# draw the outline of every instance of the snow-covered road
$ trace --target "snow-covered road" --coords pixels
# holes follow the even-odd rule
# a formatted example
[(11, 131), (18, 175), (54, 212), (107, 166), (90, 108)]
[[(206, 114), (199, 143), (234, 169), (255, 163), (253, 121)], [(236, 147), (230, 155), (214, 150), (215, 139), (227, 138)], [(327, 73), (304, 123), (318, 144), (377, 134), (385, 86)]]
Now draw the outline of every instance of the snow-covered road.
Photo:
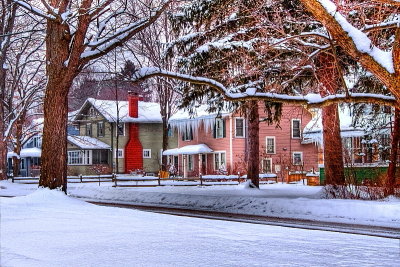
[(378, 266), (400, 266), (400, 240), (329, 232), (296, 229), (279, 227), (173, 216), (125, 209), (95, 206), (66, 196), (59, 192), (44, 190), (39, 190), (25, 197), (9, 198), (1, 198), (1, 266)]

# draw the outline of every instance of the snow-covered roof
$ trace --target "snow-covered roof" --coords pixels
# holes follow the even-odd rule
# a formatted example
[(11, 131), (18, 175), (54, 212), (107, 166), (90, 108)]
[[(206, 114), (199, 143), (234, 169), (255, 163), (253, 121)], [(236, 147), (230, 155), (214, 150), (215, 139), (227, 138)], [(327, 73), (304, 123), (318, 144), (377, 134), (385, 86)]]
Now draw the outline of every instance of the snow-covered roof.
[[(83, 108), (89, 103), (96, 108), (99, 113), (107, 120), (110, 122), (114, 122), (117, 121), (118, 113), (119, 110), (119, 121), (124, 122), (150, 123), (162, 123), (162, 120), (160, 112), (160, 106), (158, 103), (138, 101), (138, 118), (134, 118), (129, 116), (128, 111), (128, 101), (99, 100), (92, 98), (88, 98), (79, 111), (79, 115)], [(78, 115), (74, 118), (77, 119)]]
[(42, 150), (39, 148), (34, 147), (32, 148), (25, 148), (21, 149), (19, 156), (14, 152), (9, 152), (7, 153), (7, 157), (10, 158), (15, 156), (16, 157), (26, 158), (27, 157), (41, 157)]
[(172, 155), (188, 154), (193, 154), (210, 153), (214, 151), (207, 146), (208, 145), (203, 144), (199, 144), (197, 145), (190, 145), (179, 148), (169, 149), (164, 151), (163, 154), (164, 155)]
[(68, 142), (72, 143), (73, 145), (77, 146), (82, 149), (108, 149), (112, 148), (107, 144), (95, 138), (87, 136), (68, 136)]
[(71, 121), (75, 120), (76, 116), (77, 115), (78, 115), (80, 110), (76, 110), (74, 111), (68, 112), (67, 117), (68, 115), (68, 121)]

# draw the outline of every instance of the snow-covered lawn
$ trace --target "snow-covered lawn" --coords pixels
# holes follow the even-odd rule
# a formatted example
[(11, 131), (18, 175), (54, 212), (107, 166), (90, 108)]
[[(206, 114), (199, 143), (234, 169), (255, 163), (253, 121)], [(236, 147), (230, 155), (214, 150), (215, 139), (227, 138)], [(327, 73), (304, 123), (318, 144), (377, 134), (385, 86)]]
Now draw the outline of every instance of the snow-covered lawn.
[[(303, 186), (302, 184), (276, 184), (262, 185), (261, 190), (249, 189), (243, 186), (178, 187), (167, 186), (163, 187), (135, 188), (113, 188), (111, 184), (103, 183), (99, 186), (95, 184), (69, 184), (68, 190), (70, 195), (79, 198), (115, 203), (126, 203), (142, 205), (152, 205), (224, 212), (300, 219), (382, 226), (400, 228), (400, 199), (391, 198), (380, 201), (347, 200), (335, 199), (322, 199), (322, 187)], [(0, 195), (24, 195), (35, 190), (38, 185), (29, 185), (15, 184), (5, 181), (0, 181)]]
[(1, 266), (38, 266), (42, 267), (49, 266), (400, 266), (400, 254), (399, 240), (329, 232), (304, 230), (280, 227), (165, 215), (126, 209), (96, 206), (65, 196), (60, 192), (40, 189), (29, 195), (13, 198), (1, 198)]

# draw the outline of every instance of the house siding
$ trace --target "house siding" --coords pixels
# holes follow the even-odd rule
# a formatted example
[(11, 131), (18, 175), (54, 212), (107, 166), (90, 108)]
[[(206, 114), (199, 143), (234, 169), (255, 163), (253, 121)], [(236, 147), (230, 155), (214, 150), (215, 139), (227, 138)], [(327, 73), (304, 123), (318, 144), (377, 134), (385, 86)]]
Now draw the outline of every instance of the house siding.
[[(281, 170), (277, 176), (287, 176), (289, 171), (306, 171), (317, 170), (318, 164), (318, 147), (313, 144), (301, 144), (302, 138), (292, 138), (292, 119), (301, 119), (301, 125), (300, 131), (302, 131), (312, 117), (308, 111), (300, 106), (284, 105), (283, 107), (281, 120), (278, 128), (276, 124), (270, 126), (265, 122), (260, 122), (259, 142), (260, 144), (260, 171), (262, 166), (262, 159), (272, 158), (272, 172), (275, 172), (275, 166), (278, 164)], [(197, 130), (193, 131), (193, 140), (183, 142), (181, 133), (178, 138), (178, 147), (199, 144), (205, 144), (210, 147), (213, 151), (218, 152), (222, 151), (226, 153), (226, 168), (229, 174), (245, 173), (245, 169), (247, 149), (247, 122), (245, 125), (245, 138), (235, 136), (235, 118), (241, 118), (241, 114), (233, 114), (224, 117), (226, 128), (226, 137), (222, 138), (214, 138), (212, 130), (206, 128), (201, 124)], [(266, 154), (266, 136), (275, 137), (275, 154)], [(207, 154), (207, 167), (206, 174), (216, 174), (217, 172), (214, 167), (214, 154)], [(199, 156), (194, 154), (194, 170), (188, 172), (188, 176), (196, 176), (201, 172), (199, 166)], [(293, 152), (301, 152), (303, 156), (303, 165), (292, 165)], [(179, 155), (179, 173), (183, 175), (183, 156)], [(260, 103), (259, 113), (261, 119), (265, 117), (264, 108)]]

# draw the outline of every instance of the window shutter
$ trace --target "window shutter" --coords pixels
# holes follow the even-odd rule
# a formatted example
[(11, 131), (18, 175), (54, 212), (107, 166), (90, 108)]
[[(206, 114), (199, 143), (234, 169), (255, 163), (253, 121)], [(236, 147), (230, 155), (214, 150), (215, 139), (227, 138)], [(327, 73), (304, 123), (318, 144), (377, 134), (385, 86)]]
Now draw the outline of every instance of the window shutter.
[(224, 119), (222, 120), (223, 124), (223, 136), (225, 139), (226, 135), (226, 120)]
[(217, 126), (216, 119), (214, 122), (213, 134), (213, 138), (216, 138), (217, 133), (216, 135), (217, 129), (216, 130)]

